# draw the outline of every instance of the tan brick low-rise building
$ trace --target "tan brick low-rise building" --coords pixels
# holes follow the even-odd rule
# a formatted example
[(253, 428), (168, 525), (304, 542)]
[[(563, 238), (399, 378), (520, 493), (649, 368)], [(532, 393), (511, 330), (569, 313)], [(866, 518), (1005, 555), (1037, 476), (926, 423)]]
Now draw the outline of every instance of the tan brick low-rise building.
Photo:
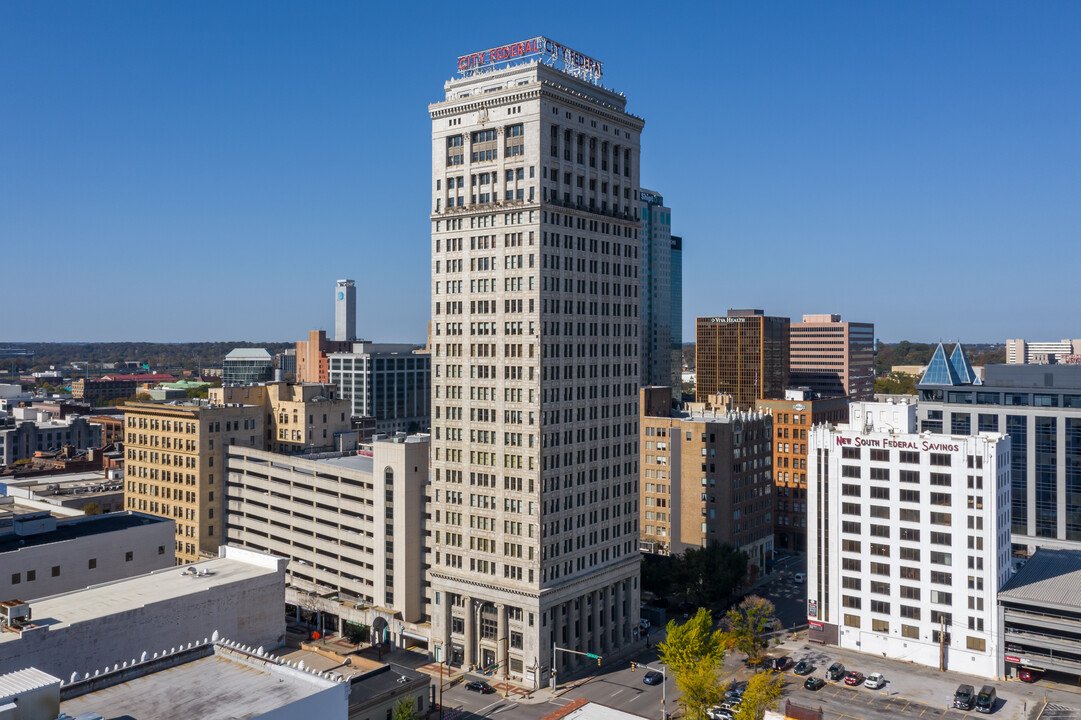
[(785, 400), (760, 400), (757, 407), (761, 411), (772, 414), (774, 431), (773, 462), (775, 485), (775, 548), (779, 551), (805, 553), (807, 548), (807, 436), (813, 426), (822, 423), (840, 423), (848, 420), (849, 397), (820, 398), (815, 392), (800, 388), (787, 390)]
[(705, 404), (694, 404), (690, 413), (678, 413), (670, 409), (671, 390), (667, 387), (649, 387), (640, 389), (640, 449), (641, 462), (640, 543), (641, 551), (669, 555), (714, 543), (727, 543), (748, 553), (749, 562), (763, 569), (772, 556), (773, 530), (772, 417), (755, 411), (734, 411)]
[(339, 398), (335, 386), (318, 383), (296, 383), (277, 382), (260, 385), (216, 387), (208, 392), (212, 403), (225, 404), (257, 405), (262, 407), (266, 414), (264, 447), (271, 452), (288, 453), (334, 449), (350, 449), (356, 446), (356, 432), (351, 429), (351, 409), (349, 400)]
[(262, 449), (265, 424), (265, 411), (262, 405), (218, 405), (192, 402), (182, 404), (160, 403), (132, 403), (125, 406), (125, 508), (172, 519), (176, 525), (175, 550), (177, 564), (193, 562), (204, 556), (215, 556), (224, 540), (225, 448), (233, 444)]

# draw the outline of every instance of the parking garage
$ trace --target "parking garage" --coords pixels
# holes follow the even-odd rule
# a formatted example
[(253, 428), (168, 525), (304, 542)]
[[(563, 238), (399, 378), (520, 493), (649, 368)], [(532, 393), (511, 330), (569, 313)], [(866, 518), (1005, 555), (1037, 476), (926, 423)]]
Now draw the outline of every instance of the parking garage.
[(1003, 630), (1003, 654), (1000, 664), (1000, 675), (1016, 678), (1023, 668), (1039, 673), (1059, 673), (1069, 676), (1070, 682), (1076, 682), (1081, 673), (1081, 551), (1040, 548), (1032, 556), (1006, 584), (999, 593), (1000, 626)]

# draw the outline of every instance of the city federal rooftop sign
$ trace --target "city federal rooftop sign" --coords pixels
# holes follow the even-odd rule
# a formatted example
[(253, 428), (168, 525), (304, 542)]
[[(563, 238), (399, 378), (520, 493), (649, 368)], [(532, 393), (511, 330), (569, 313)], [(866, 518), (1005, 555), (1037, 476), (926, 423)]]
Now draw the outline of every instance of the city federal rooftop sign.
[(470, 76), (476, 73), (503, 67), (511, 61), (532, 57), (539, 57), (550, 65), (561, 63), (563, 71), (571, 75), (585, 79), (598, 84), (602, 74), (602, 63), (590, 57), (543, 36), (537, 36), (530, 39), (499, 46), (458, 57), (458, 71), (463, 76)]

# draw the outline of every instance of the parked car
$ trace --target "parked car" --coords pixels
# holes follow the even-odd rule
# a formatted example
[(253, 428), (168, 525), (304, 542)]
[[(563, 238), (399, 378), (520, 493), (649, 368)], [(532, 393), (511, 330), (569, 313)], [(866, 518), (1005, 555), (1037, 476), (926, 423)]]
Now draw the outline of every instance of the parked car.
[(648, 631), (651, 627), (651, 621), (646, 618), (640, 618), (640, 630), (644, 632), (644, 631)]
[(778, 658), (772, 658), (771, 665), (772, 669), (778, 671), (785, 671), (791, 667), (793, 663), (792, 658), (785, 656)]
[(844, 684), (851, 686), (857, 686), (862, 684), (866, 677), (859, 671), (852, 670), (847, 672), (844, 678)]
[(481, 681), (472, 681), (465, 684), (466, 690), (476, 692), (483, 694), (490, 694), (496, 691), (488, 683)]
[(725, 691), (725, 697), (728, 702), (741, 702), (746, 687), (746, 683), (742, 682), (736, 682)]
[(1029, 683), (1037, 682), (1043, 675), (1043, 671), (1035, 668), (1021, 668), (1018, 673), (1018, 677), (1021, 681)]
[(845, 666), (839, 662), (834, 662), (828, 669), (826, 673), (826, 678), (831, 681), (841, 681), (844, 677), (846, 673)]
[(804, 583), (806, 579), (806, 574), (802, 572), (798, 572), (793, 575), (793, 581), (798, 584)]
[(741, 705), (741, 701), (737, 700), (726, 702), (722, 703), (719, 707), (723, 709), (727, 710), (734, 714), (739, 710)]
[(734, 713), (722, 707), (719, 706), (708, 709), (708, 715), (711, 720), (733, 720), (734, 716)]
[(977, 711), (983, 713), (991, 713), (994, 709), (997, 697), (996, 689), (992, 686), (986, 685), (981, 688), (975, 700), (975, 706)]
[(965, 710), (971, 710), (973, 706), (974, 696), (974, 691), (971, 685), (963, 684), (958, 687), (955, 693), (952, 704), (954, 708)]
[(793, 672), (798, 675), (809, 675), (814, 671), (815, 667), (809, 660), (804, 659), (798, 662), (795, 666)]
[(811, 691), (817, 691), (827, 683), (823, 678), (813, 677), (808, 677), (804, 684), (805, 688)]
[(664, 679), (664, 677), (662, 673), (655, 671), (648, 671), (643, 678), (643, 682), (648, 685), (658, 685), (662, 683)]
[(881, 689), (886, 683), (884, 676), (880, 673), (876, 672), (868, 676), (864, 682), (864, 687), (872, 689)]

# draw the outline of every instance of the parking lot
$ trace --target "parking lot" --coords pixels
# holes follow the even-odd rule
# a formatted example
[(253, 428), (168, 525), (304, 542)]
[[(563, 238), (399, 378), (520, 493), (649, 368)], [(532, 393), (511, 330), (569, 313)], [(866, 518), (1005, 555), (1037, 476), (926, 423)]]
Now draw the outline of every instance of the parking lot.
[[(793, 703), (806, 707), (822, 709), (824, 720), (852, 719), (859, 720), (886, 720), (899, 717), (905, 720), (974, 720), (982, 714), (912, 701), (898, 694), (894, 694), (887, 688), (876, 690), (849, 687), (839, 683), (830, 683), (815, 693), (804, 689), (800, 678), (791, 676), (785, 694)], [(1001, 707), (996, 706), (995, 717), (1005, 717), (1000, 714)], [(1001, 706), (1005, 703), (1000, 699), (997, 704)]]

